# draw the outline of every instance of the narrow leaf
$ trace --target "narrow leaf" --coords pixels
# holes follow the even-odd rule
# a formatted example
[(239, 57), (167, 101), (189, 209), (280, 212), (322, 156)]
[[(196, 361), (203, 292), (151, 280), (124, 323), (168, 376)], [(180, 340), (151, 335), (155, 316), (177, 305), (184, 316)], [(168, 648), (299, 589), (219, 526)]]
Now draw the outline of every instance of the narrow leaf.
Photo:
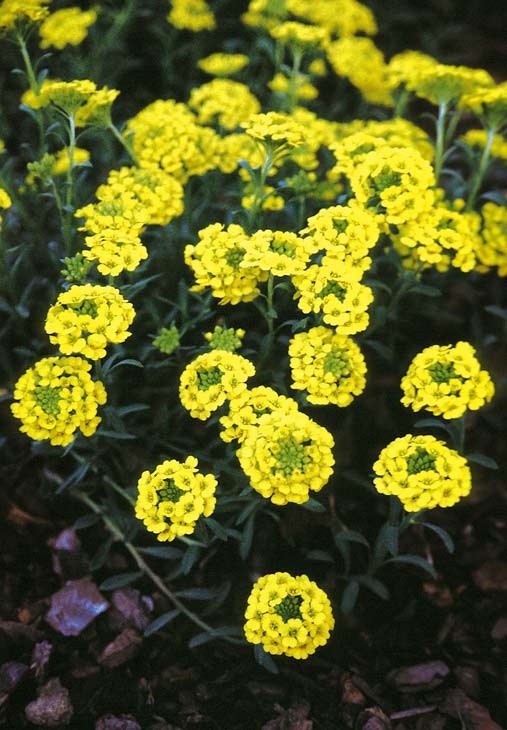
[(129, 585), (138, 579), (144, 574), (140, 571), (133, 572), (118, 574), (110, 577), (103, 581), (99, 586), (99, 590), (112, 590)]
[(147, 626), (144, 631), (144, 636), (147, 637), (158, 631), (176, 618), (180, 613), (179, 609), (174, 609), (163, 614), (158, 617)]
[(439, 536), (442, 541), (450, 554), (454, 553), (455, 548), (454, 543), (452, 539), (449, 534), (445, 530), (438, 526), (431, 523), (420, 523), (425, 527), (429, 529)]
[(359, 584), (356, 580), (352, 580), (346, 587), (343, 593), (341, 603), (341, 608), (342, 612), (346, 615), (351, 613), (355, 606), (359, 593)]

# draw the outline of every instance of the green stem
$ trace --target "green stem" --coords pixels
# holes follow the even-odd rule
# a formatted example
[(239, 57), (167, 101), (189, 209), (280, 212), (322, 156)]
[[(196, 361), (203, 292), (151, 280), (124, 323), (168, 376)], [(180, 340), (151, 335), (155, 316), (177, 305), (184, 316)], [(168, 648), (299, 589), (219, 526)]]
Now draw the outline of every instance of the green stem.
[(139, 166), (139, 162), (131, 144), (125, 137), (111, 121), (108, 128), (128, 153), (131, 158), (137, 167)]
[(254, 198), (248, 215), (247, 228), (249, 233), (252, 233), (260, 210), (262, 205), (264, 194), (266, 181), (273, 164), (273, 156), (272, 151), (268, 149), (266, 152), (266, 156), (262, 166), (260, 169), (255, 171), (256, 173), (253, 179), (254, 189)]
[(288, 113), (292, 113), (297, 102), (297, 93), (298, 79), (302, 58), (302, 54), (300, 50), (293, 50), (293, 62), (289, 79), (289, 87), (287, 95), (287, 109)]
[(439, 110), (436, 128), (437, 137), (436, 138), (435, 159), (434, 163), (435, 177), (437, 184), (439, 180), (441, 172), (445, 150), (446, 132), (447, 102), (441, 102), (439, 105)]
[(464, 450), (465, 439), (465, 435), (466, 415), (464, 415), (457, 419), (452, 422), (453, 428), (452, 427), (453, 439), (452, 437), (454, 447), (458, 453), (463, 454)]
[(487, 168), (490, 157), (491, 150), (496, 130), (493, 128), (489, 128), (487, 134), (487, 140), (481, 156), (478, 168), (474, 177), (465, 209), (465, 212), (471, 211), (473, 208)]
[(73, 198), (73, 182), (72, 177), (73, 173), (76, 136), (74, 113), (68, 115), (68, 131), (69, 135), (68, 154), (68, 165), (66, 173), (65, 203), (64, 214), (64, 228), (63, 232), (66, 251), (68, 255), (72, 255), (72, 224), (73, 210), (72, 206)]
[[(26, 73), (31, 91), (35, 96), (39, 96), (40, 92), (40, 86), (37, 80), (24, 37), (18, 32), (16, 36), (25, 66)], [(38, 109), (35, 112), (37, 122), (39, 137), (39, 151), (41, 157), (45, 151), (44, 136), (44, 128), (42, 114), (42, 110)]]
[(395, 105), (393, 112), (393, 118), (402, 117), (406, 109), (408, 102), (410, 98), (410, 91), (405, 88), (402, 88), (397, 95)]
[[(92, 500), (89, 496), (80, 492), (73, 491), (72, 495), (85, 504), (96, 514), (101, 518), (104, 524), (114, 537), (121, 541), (125, 547), (134, 559), (138, 567), (171, 602), (173, 605), (204, 631), (213, 633), (213, 628), (205, 622), (198, 616), (184, 605), (179, 599), (167, 586), (164, 582), (150, 567), (143, 558), (135, 546), (127, 540), (116, 523), (105, 514), (103, 512), (99, 505)], [(224, 637), (228, 642), (236, 644), (242, 644), (245, 642), (229, 637)]]

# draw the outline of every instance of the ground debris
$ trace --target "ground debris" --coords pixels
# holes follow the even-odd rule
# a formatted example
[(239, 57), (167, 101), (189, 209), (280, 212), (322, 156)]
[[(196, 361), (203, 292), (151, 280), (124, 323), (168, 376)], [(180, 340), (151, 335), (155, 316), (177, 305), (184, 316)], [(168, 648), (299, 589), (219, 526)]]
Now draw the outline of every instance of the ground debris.
[(68, 724), (73, 715), (73, 707), (71, 703), (68, 690), (63, 686), (58, 678), (52, 678), (38, 691), (39, 697), (28, 705), (25, 710), (25, 714), (28, 721), (39, 727), (59, 727), (57, 726)]
[(475, 584), (484, 592), (491, 591), (507, 591), (507, 562), (498, 560), (490, 560), (481, 565), (472, 575)]
[(486, 708), (472, 700), (460, 689), (451, 689), (447, 694), (444, 700), (438, 707), (441, 712), (459, 720), (467, 730), (502, 730), (501, 726), (493, 721), (488, 710)]
[(310, 704), (307, 702), (302, 702), (292, 706), (287, 710), (276, 703), (274, 707), (279, 717), (269, 721), (262, 727), (262, 730), (313, 730), (314, 726), (313, 721), (307, 718), (310, 711)]
[(424, 691), (440, 685), (449, 674), (450, 670), (448, 666), (443, 662), (438, 660), (392, 670), (387, 677), (388, 682), (397, 688), (401, 692), (409, 691), (414, 692)]
[(128, 715), (114, 716), (110, 714), (107, 714), (97, 720), (95, 726), (95, 730), (141, 730), (141, 727), (132, 715)]
[(389, 718), (380, 707), (370, 707), (361, 712), (356, 721), (356, 726), (357, 730), (391, 730), (392, 726)]
[(120, 666), (134, 657), (138, 652), (142, 644), (142, 640), (135, 630), (128, 628), (123, 631), (111, 642), (105, 647), (98, 659), (100, 664), (110, 669)]
[(33, 649), (31, 661), (31, 667), (35, 672), (36, 677), (39, 678), (42, 676), (49, 661), (53, 646), (49, 641), (44, 640), (37, 643)]
[(87, 562), (81, 548), (81, 543), (74, 528), (66, 528), (54, 538), (48, 539), (48, 544), (52, 552), (52, 563), (54, 572), (61, 577), (67, 580), (80, 578), (88, 573), (88, 567)]
[(153, 608), (152, 602), (150, 598), (141, 595), (140, 591), (129, 586), (115, 590), (112, 595), (112, 606), (108, 617), (113, 629), (120, 630), (128, 627), (132, 627), (143, 631), (150, 622), (150, 614)]
[(99, 592), (94, 582), (87, 578), (73, 581), (68, 581), (63, 588), (51, 597), (51, 606), (45, 620), (57, 631), (65, 636), (77, 636), (100, 614), (107, 610), (109, 603)]
[(8, 697), (23, 679), (29, 670), (28, 665), (15, 661), (10, 661), (0, 665), (0, 706), (4, 704)]

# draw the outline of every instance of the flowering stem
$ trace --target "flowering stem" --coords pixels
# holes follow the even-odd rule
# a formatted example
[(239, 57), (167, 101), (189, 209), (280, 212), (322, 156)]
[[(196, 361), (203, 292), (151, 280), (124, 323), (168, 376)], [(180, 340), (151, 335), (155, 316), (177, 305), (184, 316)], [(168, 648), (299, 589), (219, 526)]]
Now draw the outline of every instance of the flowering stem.
[(393, 113), (393, 118), (397, 118), (402, 116), (406, 109), (408, 102), (410, 98), (410, 92), (404, 87), (397, 95), (396, 101)]
[(487, 141), (482, 153), (478, 168), (474, 177), (465, 209), (466, 212), (471, 211), (473, 208), (487, 168), (489, 160), (494, 137), (496, 129), (492, 128), (489, 128), (487, 134)]
[[(16, 36), (23, 59), (30, 88), (35, 96), (39, 96), (40, 92), (40, 86), (37, 80), (31, 60), (27, 48), (25, 40), (19, 31)], [(40, 155), (42, 155), (44, 151), (44, 130), (41, 110), (37, 108), (36, 113), (37, 124), (39, 133), (39, 143)]]
[[(174, 606), (204, 631), (213, 634), (214, 629), (193, 612), (184, 605), (179, 599), (167, 586), (164, 582), (150, 567), (143, 558), (136, 547), (126, 539), (123, 533), (115, 522), (107, 515), (102, 510), (100, 506), (87, 495), (77, 491), (71, 491), (73, 496), (85, 504), (96, 514), (101, 518), (105, 526), (113, 536), (120, 540), (134, 559), (138, 567), (171, 602)], [(230, 643), (239, 644), (244, 644), (242, 640), (231, 637), (221, 637)]]
[(136, 165), (139, 166), (139, 162), (136, 156), (131, 144), (125, 137), (111, 121), (108, 128), (128, 153), (131, 158)]
[(441, 102), (439, 105), (439, 110), (436, 128), (437, 137), (436, 138), (435, 161), (434, 160), (435, 178), (438, 185), (441, 172), (445, 150), (446, 130), (445, 126), (447, 113), (447, 102)]
[(71, 233), (73, 210), (72, 206), (73, 188), (72, 178), (74, 163), (74, 159), (76, 136), (74, 114), (70, 113), (67, 118), (68, 122), (69, 143), (68, 146), (68, 165), (66, 173), (66, 180), (64, 216), (64, 239), (66, 251), (70, 256), (72, 253), (72, 231)]
[(301, 66), (302, 54), (300, 50), (293, 50), (293, 62), (290, 74), (288, 91), (287, 96), (287, 112), (292, 113), (297, 101), (297, 86), (300, 67)]
[(267, 149), (265, 159), (261, 168), (256, 170), (256, 173), (253, 179), (254, 189), (254, 198), (249, 213), (247, 225), (248, 231), (252, 233), (256, 221), (263, 201), (266, 180), (273, 164), (273, 155), (271, 150)]

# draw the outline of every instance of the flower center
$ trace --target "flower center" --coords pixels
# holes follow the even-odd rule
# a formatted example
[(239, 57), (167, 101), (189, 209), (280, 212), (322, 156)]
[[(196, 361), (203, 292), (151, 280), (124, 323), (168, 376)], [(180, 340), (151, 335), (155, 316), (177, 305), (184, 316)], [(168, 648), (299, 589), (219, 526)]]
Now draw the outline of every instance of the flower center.
[(350, 376), (350, 362), (348, 357), (343, 351), (337, 350), (333, 350), (326, 355), (323, 367), (325, 373), (330, 372), (335, 378), (339, 379)]
[(172, 479), (167, 479), (164, 484), (164, 486), (158, 493), (161, 500), (165, 501), (169, 501), (174, 503), (178, 502), (181, 496), (186, 492), (177, 487)]
[(98, 310), (97, 306), (95, 302), (91, 300), (84, 300), (78, 304), (71, 304), (70, 307), (74, 311), (79, 315), (87, 315), (93, 318), (97, 317)]
[(394, 172), (385, 166), (380, 174), (371, 178), (371, 184), (376, 192), (380, 193), (392, 186), (400, 186), (402, 181), (402, 177), (400, 173)]
[(348, 221), (345, 219), (334, 219), (333, 222), (333, 227), (338, 234), (344, 233), (348, 226)]
[(425, 471), (433, 470), (436, 459), (435, 455), (429, 453), (426, 449), (417, 446), (416, 452), (410, 455), (407, 459), (407, 470), (410, 475), (419, 473)]
[(222, 372), (220, 368), (215, 366), (209, 368), (205, 368), (197, 371), (197, 386), (199, 390), (206, 391), (213, 386), (221, 383), (222, 377)]
[(60, 388), (45, 386), (36, 386), (33, 392), (33, 395), (37, 404), (41, 407), (44, 412), (49, 415), (55, 417), (59, 414), (60, 408), (59, 404), (60, 398)]
[(225, 258), (227, 263), (233, 270), (238, 271), (240, 267), (240, 264), (244, 257), (246, 252), (244, 248), (238, 247), (230, 249), (226, 252)]
[(460, 378), (455, 371), (453, 365), (448, 363), (441, 363), (437, 362), (437, 363), (430, 365), (427, 369), (433, 382), (440, 383), (448, 383), (452, 378)]
[(288, 436), (279, 439), (277, 442), (277, 449), (274, 454), (277, 463), (277, 467), (272, 469), (272, 473), (280, 473), (285, 477), (290, 477), (294, 471), (298, 470), (303, 473), (310, 460), (306, 448), (311, 441), (299, 442), (292, 436)]
[(329, 295), (333, 295), (341, 302), (343, 302), (346, 293), (346, 289), (341, 284), (336, 281), (329, 280), (324, 287), (316, 296), (320, 298), (323, 298)]
[(283, 621), (286, 622), (290, 619), (302, 618), (300, 607), (304, 599), (299, 595), (287, 595), (274, 609), (277, 614), (282, 617)]
[(270, 244), (270, 249), (275, 253), (286, 256), (290, 258), (295, 258), (295, 249), (294, 245), (290, 242), (286, 240), (273, 239)]

